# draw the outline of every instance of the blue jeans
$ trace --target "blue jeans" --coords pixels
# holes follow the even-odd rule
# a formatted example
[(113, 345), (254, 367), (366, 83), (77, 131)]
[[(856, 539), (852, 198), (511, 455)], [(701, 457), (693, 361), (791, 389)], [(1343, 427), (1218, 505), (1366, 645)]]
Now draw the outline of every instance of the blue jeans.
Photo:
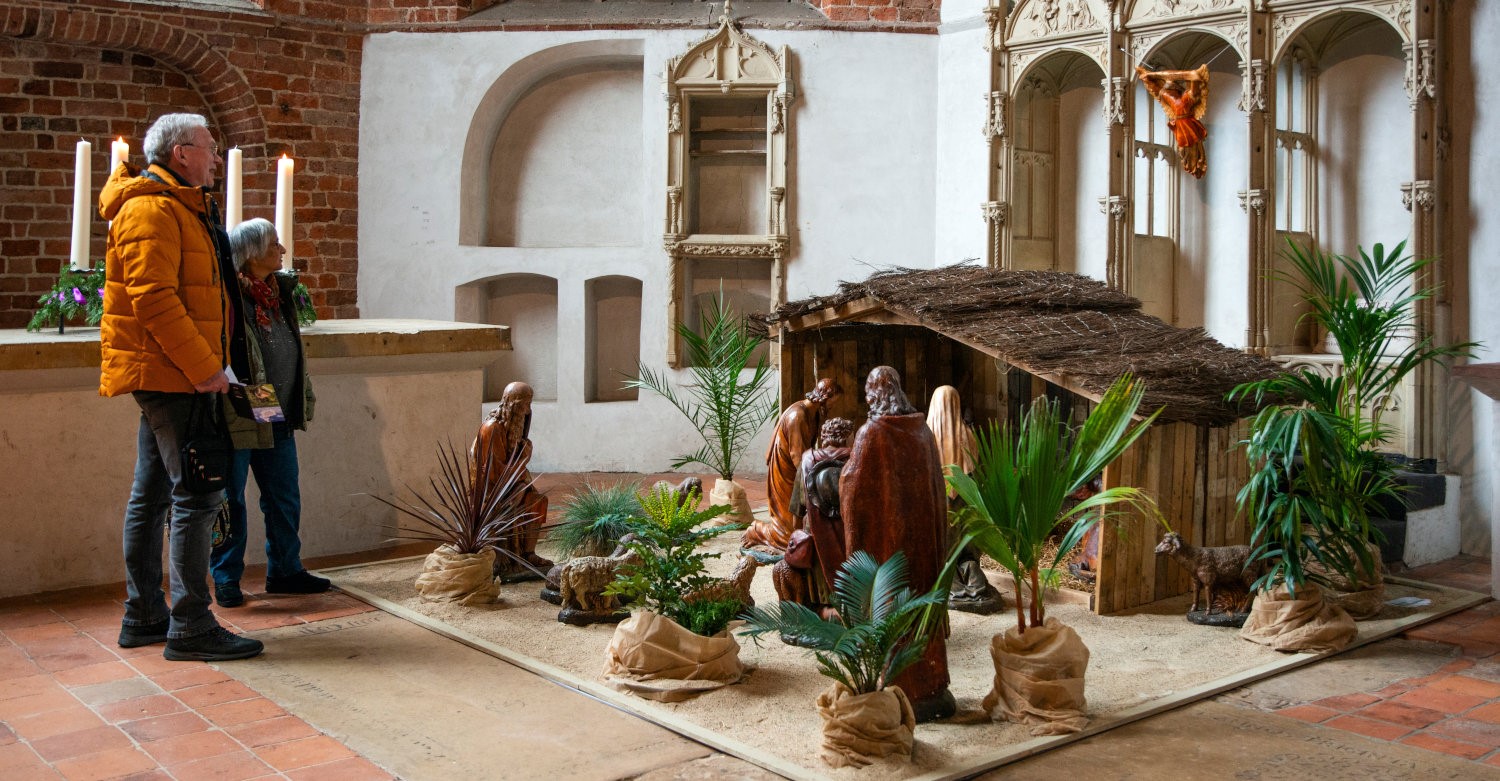
[[(213, 521), (225, 497), (221, 490), (202, 494), (190, 493), (181, 482), (180, 448), (185, 438), (190, 409), (195, 394), (137, 391), (133, 395), (142, 412), (138, 433), (135, 475), (125, 515), (123, 540), (127, 593), (123, 623), (126, 627), (142, 627), (170, 619), (168, 638), (190, 638), (213, 630), (219, 626), (210, 609), (210, 593), (207, 584), (210, 539)], [(168, 525), (171, 603), (169, 610), (162, 589), (163, 524)]]
[(231, 540), (212, 555), (213, 580), (216, 584), (239, 583), (244, 571), (244, 556), (247, 544), (247, 513), (244, 496), (248, 476), (252, 469), (260, 494), (260, 507), (265, 519), (266, 534), (267, 578), (286, 578), (304, 571), (300, 556), (300, 501), (298, 459), (293, 432), (287, 424), (274, 424), (274, 447), (267, 449), (243, 449), (234, 451), (226, 489), (229, 504)]

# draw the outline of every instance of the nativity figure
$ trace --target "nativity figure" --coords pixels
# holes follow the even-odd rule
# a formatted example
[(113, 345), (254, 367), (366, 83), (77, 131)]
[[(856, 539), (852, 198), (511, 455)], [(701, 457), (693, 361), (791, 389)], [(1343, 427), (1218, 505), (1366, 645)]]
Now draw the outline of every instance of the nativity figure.
[(766, 457), (768, 468), (766, 481), (769, 519), (754, 521), (744, 535), (742, 542), (743, 547), (766, 546), (777, 552), (784, 551), (797, 521), (790, 508), (792, 488), (803, 453), (814, 446), (828, 406), (842, 391), (832, 379), (819, 380), (803, 400), (793, 403), (781, 415), (776, 424)]
[(494, 476), (509, 475), (512, 470), (521, 469), (518, 485), (523, 492), (521, 504), (528, 515), (498, 547), (494, 573), (504, 582), (542, 579), (554, 563), (536, 554), (536, 544), (547, 518), (548, 498), (532, 485), (532, 476), (527, 469), (532, 453), (532, 444), (529, 438), (533, 389), (526, 383), (517, 381), (509, 384), (504, 389), (500, 403), (483, 422), (471, 448), (471, 468), (478, 471), (480, 458), (489, 458), (488, 474)]
[(1162, 106), (1172, 132), (1183, 170), (1196, 178), (1202, 178), (1206, 172), (1206, 158), (1203, 145), (1208, 131), (1202, 121), (1206, 113), (1209, 90), (1209, 72), (1206, 64), (1194, 70), (1173, 70), (1153, 71), (1137, 66), (1137, 74), (1149, 95)]

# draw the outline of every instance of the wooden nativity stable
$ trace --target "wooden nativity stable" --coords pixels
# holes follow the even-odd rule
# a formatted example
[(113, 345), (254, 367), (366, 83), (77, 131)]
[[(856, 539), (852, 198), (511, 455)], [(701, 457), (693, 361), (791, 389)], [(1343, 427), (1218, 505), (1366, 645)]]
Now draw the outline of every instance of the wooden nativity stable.
[[(1248, 543), (1249, 523), (1236, 509), (1235, 496), (1249, 474), (1244, 452), (1235, 445), (1243, 436), (1242, 418), (1253, 410), (1227, 404), (1224, 395), (1238, 383), (1274, 376), (1279, 369), (1268, 361), (1217, 342), (1199, 329), (1180, 329), (1142, 312), (1142, 302), (1090, 278), (1066, 272), (1005, 270), (961, 264), (924, 271), (901, 269), (876, 273), (861, 283), (844, 282), (835, 294), (786, 303), (764, 318), (779, 352), (782, 406), (795, 402), (822, 377), (833, 377), (845, 390), (829, 414), (864, 421), (863, 378), (879, 364), (897, 368), (913, 404), (925, 410), (935, 388), (953, 384), (978, 427), (997, 419), (1016, 419), (1035, 397), (1055, 397), (1079, 421), (1119, 375), (1130, 371), (1147, 384), (1143, 411), (1165, 408), (1152, 429), (1103, 474), (1105, 486), (1134, 485), (1151, 493), (1171, 527), (1195, 546)], [(1114, 613), (1190, 591), (1191, 581), (1181, 566), (1153, 554), (1163, 530), (1155, 520), (1129, 513), (1119, 517), (1103, 537), (1093, 607), (1098, 614)]]

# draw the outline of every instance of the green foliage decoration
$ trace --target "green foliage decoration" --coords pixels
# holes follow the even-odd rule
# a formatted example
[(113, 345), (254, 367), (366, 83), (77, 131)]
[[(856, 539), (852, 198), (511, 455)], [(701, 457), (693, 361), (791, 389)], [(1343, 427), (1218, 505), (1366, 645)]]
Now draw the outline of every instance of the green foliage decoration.
[(81, 318), (86, 325), (93, 326), (100, 324), (103, 312), (103, 290), (105, 279), (103, 267), (89, 270), (63, 269), (53, 288), (38, 298), (39, 307), (26, 326), (28, 331), (38, 331)]
[(719, 581), (706, 572), (706, 561), (719, 555), (698, 550), (701, 544), (719, 535), (745, 528), (738, 525), (696, 528), (730, 509), (725, 505), (715, 505), (702, 510), (694, 510), (700, 497), (695, 488), (681, 505), (674, 490), (667, 486), (660, 486), (638, 496), (643, 516), (634, 520), (630, 529), (636, 537), (626, 546), (638, 555), (640, 561), (622, 567), (617, 579), (604, 593), (620, 596), (623, 600), (663, 616), (700, 635), (711, 636), (723, 630), (739, 608), (729, 611), (703, 607), (706, 601), (694, 606), (687, 600), (690, 595)]
[[(1109, 487), (1064, 511), (1065, 501), (1129, 448), (1161, 413), (1160, 409), (1138, 423), (1132, 423), (1145, 394), (1144, 386), (1128, 374), (1116, 380), (1076, 431), (1062, 419), (1057, 402), (1041, 399), (1033, 401), (1016, 430), (1008, 421), (979, 432), (975, 470), (971, 476), (951, 468), (946, 480), (964, 502), (949, 517), (964, 535), (955, 547), (940, 582), (945, 582), (964, 547), (971, 543), (1012, 572), (1017, 584), (1026, 584), (1028, 610), (1016, 599), (1018, 632), (1042, 625), (1045, 618), (1044, 589), (1055, 583), (1057, 565), (1101, 518), (1100, 509), (1123, 503), (1153, 517), (1160, 517), (1152, 498), (1138, 488), (1123, 486)], [(1050, 567), (1043, 569), (1043, 548), (1054, 526), (1071, 521), (1071, 527), (1062, 539)]]
[(414, 529), (388, 528), (394, 540), (433, 542), (450, 546), (459, 554), (477, 554), (489, 547), (520, 561), (501, 544), (521, 531), (520, 526), (534, 519), (535, 515), (525, 509), (524, 497), (532, 482), (526, 479), (525, 462), (515, 459), (503, 465), (494, 473), (487, 453), (481, 452), (472, 460), (467, 450), (458, 449), (451, 442), (439, 445), (439, 475), (429, 478), (430, 497), (409, 489), (416, 499), (392, 501), (378, 496), (372, 497), (417, 522)]
[(638, 366), (638, 378), (625, 381), (626, 388), (646, 389), (663, 397), (694, 425), (704, 443), (697, 451), (675, 457), (671, 468), (678, 469), (690, 464), (701, 464), (726, 480), (732, 480), (738, 462), (751, 438), (779, 412), (770, 382), (772, 372), (764, 355), (757, 361), (749, 378), (742, 380), (742, 373), (751, 368), (750, 360), (765, 339), (750, 332), (743, 318), (737, 317), (720, 293), (702, 314), (700, 332), (680, 322), (676, 332), (686, 345), (692, 380), (679, 391), (673, 388), (666, 372), (654, 372), (643, 363)]
[(1305, 368), (1234, 388), (1228, 398), (1268, 404), (1251, 420), (1249, 437), (1241, 442), (1253, 471), (1236, 499), (1251, 516), (1253, 557), (1266, 563), (1265, 574), (1254, 584), (1261, 590), (1284, 584), (1291, 593), (1308, 581), (1329, 586), (1334, 580), (1308, 565), (1316, 561), (1324, 569), (1357, 584), (1378, 570), (1367, 543), (1382, 537), (1369, 521), (1383, 497), (1400, 497), (1394, 466), (1377, 452), (1392, 437), (1392, 428), (1382, 420), (1387, 401), (1405, 378), (1425, 364), (1471, 354), (1476, 342), (1441, 345), (1416, 333), (1415, 307), (1435, 294), (1435, 287), (1418, 287), (1422, 271), (1431, 262), (1408, 255), (1403, 241), (1389, 250), (1377, 242), (1369, 253), (1360, 246), (1358, 259), (1303, 247), (1289, 241), (1285, 254), (1293, 269), (1276, 277), (1294, 286), (1311, 309), (1305, 316), (1327, 331), (1338, 343), (1343, 369), (1330, 378)]
[(756, 639), (770, 632), (796, 637), (813, 651), (821, 674), (836, 681), (857, 695), (880, 691), (920, 657), (940, 623), (932, 617), (944, 613), (947, 599), (946, 579), (928, 593), (916, 594), (909, 586), (907, 561), (901, 551), (879, 565), (866, 551), (857, 551), (838, 569), (833, 588), (837, 618), (827, 620), (800, 603), (786, 601), (750, 609), (745, 613), (746, 627), (740, 634)]

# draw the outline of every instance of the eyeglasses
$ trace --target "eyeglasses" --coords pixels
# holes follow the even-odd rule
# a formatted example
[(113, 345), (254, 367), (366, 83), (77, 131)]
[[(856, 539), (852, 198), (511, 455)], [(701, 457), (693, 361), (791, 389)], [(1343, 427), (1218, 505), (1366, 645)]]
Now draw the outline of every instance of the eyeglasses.
[(208, 149), (216, 157), (219, 153), (219, 147), (217, 144), (207, 147), (189, 143), (183, 143), (178, 146), (195, 147), (193, 148)]

